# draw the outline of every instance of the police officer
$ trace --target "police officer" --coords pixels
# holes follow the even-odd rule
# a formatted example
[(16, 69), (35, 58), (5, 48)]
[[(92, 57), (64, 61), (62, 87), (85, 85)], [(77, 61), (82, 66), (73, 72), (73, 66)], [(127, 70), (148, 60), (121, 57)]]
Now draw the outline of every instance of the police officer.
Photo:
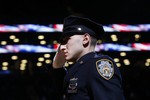
[[(73, 64), (69, 67), (67, 69), (65, 72), (63, 90), (64, 88), (63, 94), (64, 94), (62, 98), (65, 100), (124, 100), (122, 85), (122, 81), (120, 72), (112, 58), (107, 55), (99, 54), (95, 52), (95, 46), (97, 42), (98, 39), (104, 34), (104, 30), (101, 24), (99, 24), (87, 18), (76, 16), (71, 15), (71, 16), (66, 17), (64, 20), (64, 25), (63, 29), (62, 36), (60, 39), (60, 45), (56, 54), (53, 60), (53, 69), (58, 70), (64, 70), (66, 69), (64, 66), (66, 62), (73, 62)], [(61, 75), (61, 78), (63, 78), (63, 75)]]

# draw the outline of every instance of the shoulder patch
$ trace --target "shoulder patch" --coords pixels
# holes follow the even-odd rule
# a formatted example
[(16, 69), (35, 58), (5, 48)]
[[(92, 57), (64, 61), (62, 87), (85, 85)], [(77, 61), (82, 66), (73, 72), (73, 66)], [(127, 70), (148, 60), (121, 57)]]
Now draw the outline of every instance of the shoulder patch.
[(114, 66), (111, 60), (107, 59), (101, 59), (97, 61), (96, 64), (96, 68), (98, 72), (104, 79), (109, 80), (114, 74)]

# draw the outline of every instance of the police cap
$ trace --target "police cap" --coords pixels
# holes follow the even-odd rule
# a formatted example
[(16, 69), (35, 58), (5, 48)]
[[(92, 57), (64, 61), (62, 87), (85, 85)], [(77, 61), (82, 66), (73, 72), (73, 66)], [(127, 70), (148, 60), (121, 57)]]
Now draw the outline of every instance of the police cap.
[(70, 36), (79, 34), (83, 34), (87, 33), (92, 36), (98, 39), (104, 34), (104, 30), (102, 25), (93, 21), (88, 18), (86, 18), (78, 16), (71, 15), (69, 16), (64, 19), (63, 28), (62, 36), (60, 40), (66, 36)]

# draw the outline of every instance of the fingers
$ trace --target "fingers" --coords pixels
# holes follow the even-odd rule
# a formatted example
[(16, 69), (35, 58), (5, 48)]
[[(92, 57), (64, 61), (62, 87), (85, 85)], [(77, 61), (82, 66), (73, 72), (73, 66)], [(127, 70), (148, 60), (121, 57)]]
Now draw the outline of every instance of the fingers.
[(60, 68), (64, 66), (65, 62), (66, 62), (64, 53), (60, 48), (61, 45), (59, 45), (59, 46), (53, 60), (53, 65), (52, 63), (53, 68)]

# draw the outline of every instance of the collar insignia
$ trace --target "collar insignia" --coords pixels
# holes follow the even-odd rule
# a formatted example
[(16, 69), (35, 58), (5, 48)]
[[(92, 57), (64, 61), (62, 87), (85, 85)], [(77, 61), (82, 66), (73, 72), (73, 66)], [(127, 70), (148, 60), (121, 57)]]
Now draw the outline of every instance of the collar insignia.
[(83, 61), (78, 62), (81, 64), (83, 64)]
[(113, 61), (111, 61), (107, 59), (100, 59), (102, 60), (98, 60), (96, 63), (96, 67), (98, 72), (104, 79), (108, 80), (113, 76), (114, 72), (114, 66), (112, 62)]

